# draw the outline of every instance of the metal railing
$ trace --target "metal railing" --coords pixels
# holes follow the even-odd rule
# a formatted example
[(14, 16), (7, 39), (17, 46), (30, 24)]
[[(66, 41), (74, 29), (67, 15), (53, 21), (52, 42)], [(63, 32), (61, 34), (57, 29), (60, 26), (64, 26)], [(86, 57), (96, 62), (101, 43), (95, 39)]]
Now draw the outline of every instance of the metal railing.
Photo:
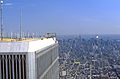
[[(35, 33), (28, 33), (30, 32), (26, 33), (22, 33), (22, 38), (21, 38), (19, 33), (14, 33), (10, 32), (12, 33), (4, 33), (3, 36), (3, 40), (0, 41), (20, 41), (25, 40), (38, 39), (51, 38), (56, 38), (56, 33), (48, 33), (44, 35), (41, 34), (37, 32)], [(1, 39), (1, 35), (0, 37)]]

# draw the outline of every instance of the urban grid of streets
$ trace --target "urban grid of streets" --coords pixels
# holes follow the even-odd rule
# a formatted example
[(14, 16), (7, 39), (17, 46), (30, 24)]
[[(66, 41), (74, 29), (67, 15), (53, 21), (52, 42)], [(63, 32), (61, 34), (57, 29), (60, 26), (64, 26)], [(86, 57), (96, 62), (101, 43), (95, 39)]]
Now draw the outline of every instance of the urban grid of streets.
[(59, 70), (60, 79), (120, 79), (120, 40), (116, 39), (111, 39), (99, 38), (98, 36), (90, 38), (81, 38), (81, 36), (72, 37), (72, 35), (70, 39), (70, 37), (63, 37), (59, 39), (59, 57), (60, 55), (59, 61), (60, 65), (59, 63), (60, 72)]

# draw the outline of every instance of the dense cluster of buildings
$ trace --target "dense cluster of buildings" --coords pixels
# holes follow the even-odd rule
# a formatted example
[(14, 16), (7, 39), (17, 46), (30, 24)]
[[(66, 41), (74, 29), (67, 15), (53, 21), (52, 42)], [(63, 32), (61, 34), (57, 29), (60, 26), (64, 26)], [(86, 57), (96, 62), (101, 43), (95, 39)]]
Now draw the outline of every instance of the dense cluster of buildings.
[(65, 37), (60, 39), (59, 42), (60, 47), (59, 54), (60, 58), (59, 59), (60, 66), (59, 64), (60, 72), (59, 70), (60, 79), (119, 79), (120, 77), (120, 45), (120, 41), (117, 39), (109, 39), (96, 37), (88, 38), (81, 38), (81, 36), (76, 36), (78, 37)]

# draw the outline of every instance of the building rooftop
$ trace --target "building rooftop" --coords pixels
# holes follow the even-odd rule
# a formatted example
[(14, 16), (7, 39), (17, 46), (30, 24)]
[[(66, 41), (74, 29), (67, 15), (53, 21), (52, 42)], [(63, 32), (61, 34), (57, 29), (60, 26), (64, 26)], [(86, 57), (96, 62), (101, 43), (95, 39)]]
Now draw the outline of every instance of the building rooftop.
[(54, 44), (58, 42), (57, 41), (56, 37), (46, 36), (47, 37), (37, 38), (24, 38), (20, 39), (14, 38), (10, 39), (12, 38), (3, 38), (2, 42), (1, 40), (0, 43), (0, 53), (9, 52), (34, 52), (38, 50), (40, 50), (44, 48)]
[(3, 38), (3, 39), (2, 41), (0, 36), (0, 42), (22, 42), (31, 41), (40, 40), (49, 39), (47, 37), (35, 38), (21, 38), (23, 39), (15, 38)]
[(56, 37), (56, 34), (51, 33), (47, 33), (44, 37), (40, 37), (34, 38), (35, 37), (31, 38), (13, 38), (7, 37), (3, 37), (3, 39), (2, 41), (0, 36), (0, 42), (23, 42), (28, 41), (41, 40), (51, 38)]

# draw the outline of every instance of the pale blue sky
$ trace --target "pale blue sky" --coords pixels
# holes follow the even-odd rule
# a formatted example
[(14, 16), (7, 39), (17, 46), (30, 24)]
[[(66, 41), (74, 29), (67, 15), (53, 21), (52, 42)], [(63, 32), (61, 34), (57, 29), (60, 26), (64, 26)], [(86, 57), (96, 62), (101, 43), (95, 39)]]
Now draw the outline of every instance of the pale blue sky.
[(4, 4), (9, 3), (13, 4), (11, 5), (4, 5), (3, 11), (4, 27), (4, 32), (8, 31), (9, 32), (13, 31), (14, 32), (18, 32), (20, 23), (19, 24), (20, 16), (20, 8), (22, 8), (22, 18), (23, 22), (22, 23), (24, 30), (22, 31), (27, 32), (39, 32), (43, 33), (52, 32), (56, 32), (59, 34), (120, 34), (120, 0), (4, 0)]

